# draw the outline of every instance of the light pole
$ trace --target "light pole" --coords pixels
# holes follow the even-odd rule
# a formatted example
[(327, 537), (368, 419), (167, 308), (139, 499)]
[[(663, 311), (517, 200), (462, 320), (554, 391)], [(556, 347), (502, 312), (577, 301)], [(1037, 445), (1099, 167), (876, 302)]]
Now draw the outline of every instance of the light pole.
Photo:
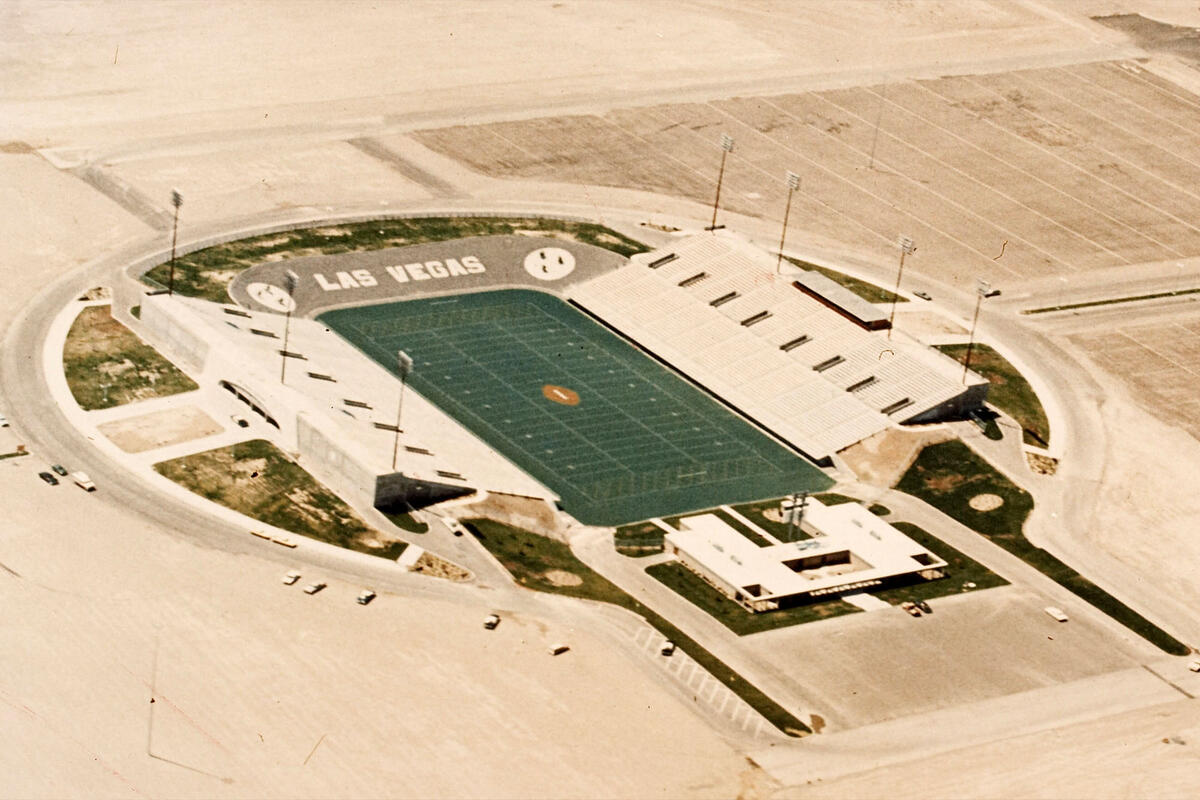
[(890, 341), (894, 320), (894, 316), (900, 288), (905, 257), (915, 251), (915, 246), (913, 241), (910, 237), (902, 235), (898, 239), (898, 245), (900, 248), (900, 256), (898, 274), (889, 316), (888, 337)]
[(397, 352), (397, 365), (401, 383), (397, 409), (397, 413), (394, 436), (394, 442), (392, 458), (392, 470), (395, 471), (397, 460), (399, 439), (401, 430), (401, 416), (405, 385), (413, 366), (413, 360), (404, 350)]
[(722, 134), (720, 144), (722, 151), (721, 160), (714, 203), (712, 221), (709, 230), (715, 230), (720, 195), (727, 154), (733, 150), (734, 142), (733, 138), (726, 134)]
[(797, 541), (804, 513), (809, 497), (809, 493), (805, 491), (798, 494), (793, 493), (791, 497), (792, 503), (791, 512), (789, 517), (788, 536), (790, 541)]
[(281, 352), (281, 384), (284, 383), (287, 361), (289, 357), (288, 344), (290, 329), (290, 318), (295, 305), (294, 294), (298, 285), (298, 275), (292, 270), (287, 270), (284, 277), (285, 289), (287, 293), (285, 324), (285, 328)]
[(179, 211), (183, 201), (181, 193), (176, 189), (171, 189), (171, 201), (174, 208), (174, 214), (171, 255), (168, 285), (168, 296), (173, 295), (173, 288), (175, 269), (177, 234), (177, 230)]
[(982, 279), (977, 279), (977, 285), (976, 289), (977, 299), (969, 336), (969, 340), (964, 362), (964, 367), (962, 379), (963, 384), (965, 385), (970, 364), (977, 321), (980, 311), (982, 300), (992, 292), (990, 284), (986, 281)]
[(801, 177), (794, 173), (789, 171), (787, 175), (788, 194), (786, 203), (778, 255), (777, 262), (777, 273), (781, 273), (781, 264), (783, 256), (783, 251), (793, 193), (800, 188), (801, 182)]

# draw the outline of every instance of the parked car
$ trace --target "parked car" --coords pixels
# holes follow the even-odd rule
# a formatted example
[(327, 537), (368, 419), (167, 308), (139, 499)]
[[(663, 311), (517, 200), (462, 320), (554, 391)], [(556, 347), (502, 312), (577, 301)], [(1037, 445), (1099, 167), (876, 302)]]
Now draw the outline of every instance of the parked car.
[(549, 655), (556, 656), (569, 651), (569, 646), (561, 643), (557, 643), (550, 646), (548, 649)]
[(5, 416), (0, 415), (0, 428), (9, 427), (9, 422)]
[(1200, 673), (1200, 660), (1195, 660), (1188, 663), (1188, 668), (1190, 671)]
[(283, 577), (282, 582), (285, 585), (293, 585), (298, 582), (301, 576), (300, 572), (294, 570), (290, 571)]
[(248, 427), (249, 423), (245, 417), (238, 415), (232, 415), (231, 420), (239, 427), (244, 428)]
[(68, 475), (68, 472), (66, 468), (59, 464), (55, 464), (51, 466), (51, 470), (58, 475), (64, 477)]
[(307, 594), (313, 595), (323, 590), (328, 585), (324, 582), (316, 582), (305, 587), (303, 591)]
[(676, 646), (674, 642), (669, 640), (664, 640), (660, 646), (660, 654), (663, 656), (671, 656), (675, 652)]
[(923, 291), (915, 291), (914, 295), (919, 298), (927, 301), (931, 301), (932, 297), (927, 293)]
[(1069, 618), (1065, 612), (1056, 607), (1051, 606), (1044, 608), (1044, 612), (1058, 622), (1067, 622)]
[(71, 477), (76, 485), (88, 492), (92, 492), (96, 490), (95, 485), (90, 478), (85, 472), (79, 471), (72, 474)]
[(485, 619), (483, 625), (486, 630), (493, 630), (500, 624), (501, 618), (495, 614), (490, 614)]
[(932, 614), (932, 609), (930, 605), (924, 600), (916, 600), (915, 604), (923, 613), (928, 614)]
[(914, 602), (906, 601), (900, 604), (901, 608), (912, 616), (919, 617), (923, 614)]
[(52, 473), (43, 471), (43, 472), (38, 473), (38, 477), (48, 484), (51, 485), (58, 485), (59, 481)]
[(367, 605), (375, 599), (377, 595), (373, 590), (367, 589), (363, 589), (356, 598), (356, 602), (361, 605)]

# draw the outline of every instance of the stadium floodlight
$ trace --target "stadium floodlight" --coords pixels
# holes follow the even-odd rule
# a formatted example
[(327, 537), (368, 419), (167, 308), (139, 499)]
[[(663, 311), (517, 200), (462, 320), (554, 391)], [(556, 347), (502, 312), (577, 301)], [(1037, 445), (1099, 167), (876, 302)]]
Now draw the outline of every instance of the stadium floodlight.
[(401, 428), (401, 417), (405, 386), (414, 364), (413, 360), (404, 350), (397, 351), (397, 367), (401, 383), (398, 401), (396, 421), (394, 433), (394, 441), (392, 459), (392, 470), (395, 471), (397, 461), (399, 440)]
[(897, 302), (899, 297), (899, 293), (904, 265), (905, 257), (915, 252), (916, 247), (912, 239), (904, 234), (898, 237), (897, 243), (900, 249), (900, 255), (899, 266), (896, 284), (891, 305), (887, 337), (890, 341), (894, 320), (894, 316)]
[(286, 366), (289, 357), (288, 344), (290, 329), (290, 319), (295, 303), (293, 298), (299, 282), (299, 277), (295, 271), (289, 269), (284, 274), (284, 287), (287, 293), (287, 298), (285, 312), (285, 327), (281, 353), (281, 384), (285, 382)]
[(800, 176), (795, 173), (788, 171), (786, 175), (788, 190), (785, 212), (781, 234), (781, 239), (777, 259), (777, 273), (781, 272), (781, 264), (792, 198), (794, 192), (800, 188), (801, 182)]
[(175, 269), (177, 234), (177, 229), (179, 214), (179, 210), (183, 201), (182, 194), (176, 189), (171, 189), (171, 200), (174, 210), (171, 256), (170, 263), (168, 285), (168, 296), (173, 295), (173, 288)]
[(733, 151), (734, 143), (733, 138), (728, 135), (723, 133), (721, 137), (720, 144), (722, 152), (713, 211), (712, 221), (709, 230), (715, 230), (720, 196), (727, 154)]
[(788, 541), (798, 541), (805, 509), (807, 505), (810, 494), (806, 491), (798, 493), (793, 493), (790, 498), (792, 503), (788, 519)]
[(972, 322), (970, 330), (968, 346), (965, 356), (962, 381), (965, 386), (970, 365), (977, 322), (979, 316), (981, 305), (983, 299), (992, 295), (992, 289), (989, 282), (977, 277), (976, 290), (976, 303)]

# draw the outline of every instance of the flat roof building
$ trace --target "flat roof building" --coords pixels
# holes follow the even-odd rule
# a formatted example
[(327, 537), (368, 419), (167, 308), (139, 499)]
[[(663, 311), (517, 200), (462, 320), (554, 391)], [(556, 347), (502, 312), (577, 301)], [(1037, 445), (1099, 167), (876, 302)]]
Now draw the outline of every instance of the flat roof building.
[(681, 518), (680, 530), (665, 535), (666, 547), (680, 562), (725, 594), (753, 612), (768, 611), (838, 594), (920, 579), (943, 578), (946, 562), (856, 502), (829, 506), (809, 498), (802, 527), (812, 538), (783, 543), (770, 536), (768, 546), (760, 546), (713, 513)]

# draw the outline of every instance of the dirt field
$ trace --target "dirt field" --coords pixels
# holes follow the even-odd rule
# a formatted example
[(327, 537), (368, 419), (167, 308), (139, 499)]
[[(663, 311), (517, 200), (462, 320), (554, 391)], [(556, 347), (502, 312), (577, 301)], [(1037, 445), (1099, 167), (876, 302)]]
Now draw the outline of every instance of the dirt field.
[(68, 384), (77, 403), (85, 410), (103, 409), (150, 398), (159, 397), (195, 390), (197, 384), (123, 325), (112, 318), (110, 306), (85, 307), (73, 323), (63, 347), (63, 365)]
[(850, 89), (611, 110), (606, 114), (537, 119), (423, 131), (415, 134), (422, 143), (495, 177), (559, 180), (642, 188), (711, 203), (718, 162), (717, 140), (727, 131), (738, 142), (725, 172), (723, 206), (741, 212), (773, 219), (783, 204), (783, 174), (790, 168), (804, 177), (792, 211), (806, 228), (870, 251), (891, 247), (898, 233), (913, 235), (920, 249), (912, 268), (960, 284), (979, 274), (1000, 278), (1025, 278), (1200, 254), (1200, 195), (1193, 189), (1200, 174), (1200, 138), (1192, 130), (1200, 99), (1131, 62), (1098, 62), (1064, 67), (903, 82)]
[(1200, 438), (1200, 394), (1196, 393), (1200, 379), (1200, 339), (1191, 338), (1200, 334), (1200, 314), (1190, 314), (1173, 321), (1112, 327), (1107, 325), (1092, 333), (1080, 333), (1069, 338), (1072, 342), (1083, 349), (1092, 360), (1111, 375), (1120, 377), (1140, 404), (1164, 421), (1182, 428)]
[(193, 406), (187, 406), (180, 408), (172, 408), (101, 424), (98, 429), (126, 453), (137, 453), (168, 446), (212, 435), (222, 431), (223, 427), (201, 410)]

